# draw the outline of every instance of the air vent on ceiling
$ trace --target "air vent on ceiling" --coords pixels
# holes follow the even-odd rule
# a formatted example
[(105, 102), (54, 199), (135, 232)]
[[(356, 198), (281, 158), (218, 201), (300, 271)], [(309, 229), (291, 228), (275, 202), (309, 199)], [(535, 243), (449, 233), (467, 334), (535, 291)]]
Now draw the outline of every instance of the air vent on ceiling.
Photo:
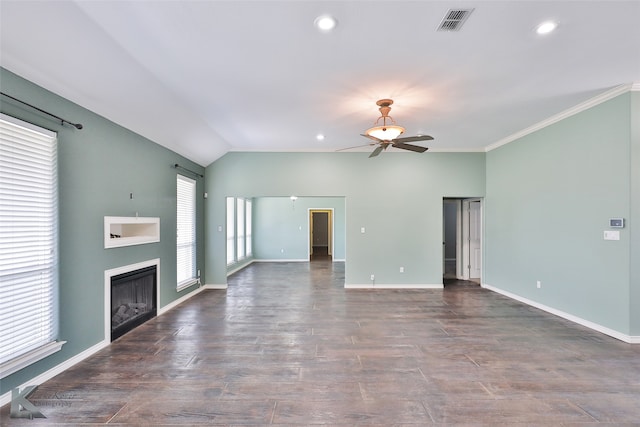
[(474, 9), (472, 8), (470, 9), (450, 9), (445, 15), (438, 28), (438, 31), (459, 31), (464, 23), (467, 19)]

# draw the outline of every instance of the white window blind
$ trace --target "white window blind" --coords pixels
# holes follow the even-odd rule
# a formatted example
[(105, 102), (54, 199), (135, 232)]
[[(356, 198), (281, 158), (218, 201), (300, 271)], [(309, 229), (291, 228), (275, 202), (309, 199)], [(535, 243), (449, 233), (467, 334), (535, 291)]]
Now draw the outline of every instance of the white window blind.
[(177, 288), (180, 289), (197, 282), (196, 271), (196, 184), (195, 180), (189, 178), (178, 174), (177, 177)]
[(57, 257), (57, 139), (56, 134), (2, 114), (0, 120), (0, 377), (5, 376), (59, 349), (63, 343), (56, 343), (58, 306), (57, 301), (58, 282)]

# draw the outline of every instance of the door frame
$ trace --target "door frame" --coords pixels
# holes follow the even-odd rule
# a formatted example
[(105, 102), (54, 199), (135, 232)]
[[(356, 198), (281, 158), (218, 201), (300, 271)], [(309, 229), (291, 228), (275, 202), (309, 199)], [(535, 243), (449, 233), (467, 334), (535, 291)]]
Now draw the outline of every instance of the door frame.
[[(463, 279), (463, 265), (462, 260), (463, 248), (462, 241), (463, 243), (462, 234), (462, 199), (450, 198), (443, 198), (443, 212), (445, 204), (455, 204), (456, 210), (456, 236), (455, 240), (456, 250), (456, 254), (455, 258), (456, 262), (456, 279)], [(446, 249), (444, 243), (442, 256), (443, 266), (443, 278), (444, 276), (446, 262), (445, 251)], [(443, 214), (443, 243), (446, 242), (445, 235), (445, 219)]]
[(329, 238), (328, 247), (328, 253), (333, 259), (334, 245), (334, 208), (308, 208), (308, 232), (307, 236), (308, 244), (307, 243), (308, 251), (308, 258), (310, 261), (312, 256), (313, 250), (313, 213), (328, 213), (328, 240)]
[(484, 225), (483, 198), (467, 198), (462, 200), (462, 227), (461, 231), (462, 239), (462, 262), (460, 266), (462, 269), (462, 280), (470, 280), (471, 256), (470, 250), (471, 252), (470, 238), (471, 234), (470, 209), (470, 204), (477, 202), (479, 203), (480, 224), (480, 230), (477, 230), (480, 237), (480, 283), (482, 283), (482, 278), (484, 271), (483, 265), (484, 255), (483, 257), (484, 237), (484, 232), (483, 234)]

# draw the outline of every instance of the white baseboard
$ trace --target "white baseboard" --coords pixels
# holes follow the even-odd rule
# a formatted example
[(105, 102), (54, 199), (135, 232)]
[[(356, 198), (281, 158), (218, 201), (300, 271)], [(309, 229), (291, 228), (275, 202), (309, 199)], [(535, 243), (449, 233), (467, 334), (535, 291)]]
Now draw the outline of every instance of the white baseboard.
[(228, 269), (226, 275), (227, 277), (247, 267), (253, 263), (254, 262), (256, 262), (256, 260), (252, 258), (253, 259), (247, 260), (242, 261), (244, 262), (234, 264), (231, 269)]
[(309, 259), (255, 259), (254, 262), (264, 262), (275, 263), (296, 262), (309, 262)]
[(205, 289), (222, 290), (229, 288), (227, 287), (229, 286), (225, 283), (226, 284), (205, 284), (203, 288)]
[(609, 328), (576, 316), (536, 302), (510, 292), (482, 283), (482, 287), (510, 298), (565, 319), (580, 325), (630, 344), (640, 344), (640, 336), (630, 336)]
[(157, 315), (159, 316), (163, 314), (172, 309), (178, 305), (194, 296), (201, 292), (205, 288), (201, 286), (191, 292), (175, 300), (164, 306), (157, 311)]
[(345, 284), (344, 287), (346, 289), (442, 289), (444, 288), (443, 284)]
[[(111, 343), (104, 340), (68, 359), (62, 363), (39, 375), (26, 382), (18, 387), (21, 390), (30, 385), (39, 385), (61, 373), (106, 347)], [(3, 406), (11, 402), (11, 391), (7, 391), (4, 395), (0, 396), (0, 406)]]

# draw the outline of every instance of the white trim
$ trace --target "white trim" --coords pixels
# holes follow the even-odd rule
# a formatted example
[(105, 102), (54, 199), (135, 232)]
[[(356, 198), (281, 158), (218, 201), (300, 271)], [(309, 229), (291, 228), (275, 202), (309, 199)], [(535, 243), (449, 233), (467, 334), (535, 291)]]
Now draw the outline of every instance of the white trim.
[(271, 262), (275, 263), (294, 262), (309, 262), (309, 259), (255, 259), (254, 262)]
[(156, 312), (160, 312), (160, 276), (160, 258), (156, 258), (150, 260), (106, 270), (105, 269), (104, 276), (104, 340), (110, 342), (111, 340), (111, 319), (110, 315), (111, 311), (111, 277), (121, 274), (153, 266), (156, 266)]
[[(160, 242), (160, 217), (126, 217), (104, 216), (104, 249)], [(113, 238), (112, 234), (117, 234), (121, 237)]]
[[(262, 153), (266, 152), (291, 153), (357, 153), (369, 152), (369, 150), (365, 148), (356, 148), (337, 152), (335, 151), (341, 147), (317, 148), (296, 148), (285, 148), (277, 149), (267, 148), (263, 149), (249, 148), (235, 148), (228, 151), (231, 152), (245, 152), (252, 153), (250, 152)], [(462, 153), (469, 152), (483, 152), (486, 150), (481, 147), (477, 148), (465, 147), (455, 148), (435, 148), (429, 147), (429, 152), (458, 152)], [(392, 148), (386, 153), (395, 154), (409, 154), (411, 153)]]
[(372, 284), (345, 284), (344, 287), (346, 289), (443, 289), (445, 285), (441, 284)]
[(528, 305), (565, 319), (598, 332), (602, 333), (630, 344), (640, 344), (640, 336), (630, 336), (609, 328), (573, 315), (536, 302), (529, 299), (495, 287), (482, 283), (482, 287)]
[[(227, 266), (227, 270), (226, 275), (227, 277), (241, 270), (255, 262), (255, 259), (251, 258), (249, 259), (245, 259), (241, 261), (235, 262), (232, 264), (228, 264)], [(230, 270), (229, 267), (233, 267)]]
[(39, 133), (51, 138), (57, 138), (57, 133), (49, 129), (30, 123), (12, 116), (0, 112), (0, 119), (4, 120), (13, 124), (14, 125)]
[(206, 284), (202, 287), (205, 289), (217, 290), (221, 290), (228, 289), (228, 284), (224, 283), (226, 284)]
[(157, 310), (157, 317), (165, 313), (187, 300), (201, 292), (205, 288), (201, 287), (197, 287), (194, 291), (190, 292), (179, 298), (162, 307)]
[(640, 91), (640, 82), (636, 82), (631, 85), (631, 91)]
[[(82, 361), (109, 345), (110, 343), (103, 340), (95, 345), (76, 355), (68, 359), (64, 362), (33, 378), (18, 387), (20, 389), (30, 385), (39, 385), (49, 380)], [(4, 395), (0, 396), (0, 407), (11, 402), (11, 391), (7, 391)]]
[(500, 147), (553, 124), (586, 110), (616, 97), (631, 90), (639, 84), (623, 84), (598, 95), (588, 100), (574, 106), (564, 111), (550, 117), (540, 122), (511, 135), (485, 147), (485, 153)]
[(193, 278), (188, 280), (183, 283), (178, 285), (176, 289), (177, 292), (181, 292), (188, 288), (200, 283), (200, 279), (199, 277), (197, 278)]
[(53, 341), (37, 348), (25, 354), (21, 355), (6, 362), (0, 366), (0, 378), (4, 378), (20, 370), (61, 350), (62, 347), (67, 341)]
[(432, 153), (473, 153), (486, 152), (485, 148), (481, 147), (477, 147), (455, 148), (456, 147), (447, 148), (429, 147), (429, 152)]
[(308, 255), (307, 261), (311, 261), (313, 242), (311, 242), (311, 234), (313, 233), (312, 226), (312, 215), (313, 211), (330, 211), (330, 215), (328, 219), (330, 230), (330, 250), (329, 254), (332, 258), (335, 251), (334, 241), (335, 243), (335, 213), (334, 208), (311, 208), (307, 208), (307, 247)]

